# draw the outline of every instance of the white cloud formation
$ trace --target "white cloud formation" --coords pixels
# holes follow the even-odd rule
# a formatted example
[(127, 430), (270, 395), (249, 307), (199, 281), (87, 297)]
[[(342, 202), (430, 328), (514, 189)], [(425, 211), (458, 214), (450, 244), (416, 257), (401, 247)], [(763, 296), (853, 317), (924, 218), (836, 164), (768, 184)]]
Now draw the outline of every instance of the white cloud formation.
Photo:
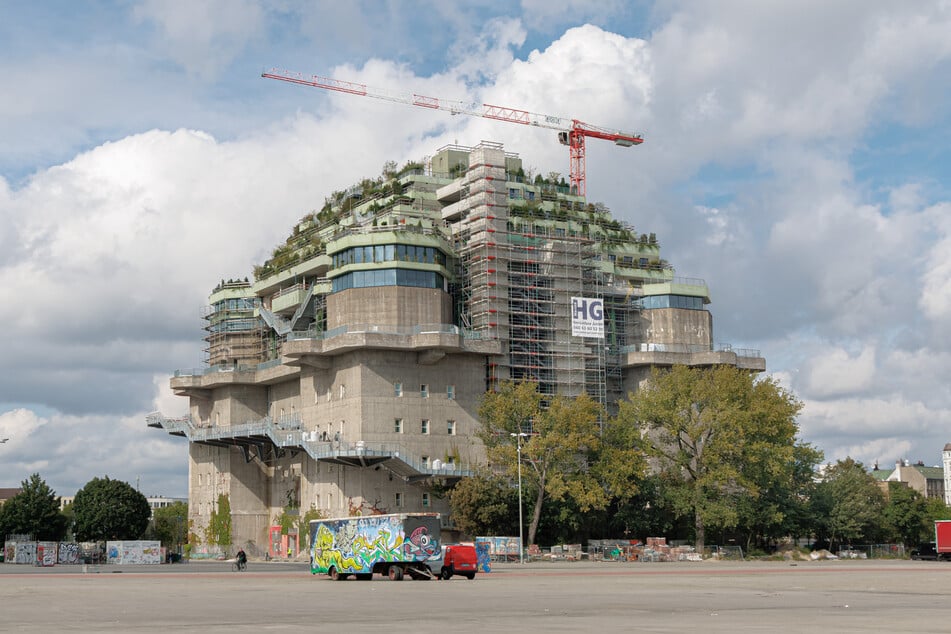
[(819, 398), (850, 396), (867, 390), (874, 376), (876, 365), (875, 347), (867, 344), (857, 355), (850, 355), (848, 351), (841, 348), (830, 349), (822, 355), (812, 359), (807, 375), (807, 388), (812, 396)]
[(154, 23), (158, 28), (160, 35), (154, 44), (161, 54), (177, 62), (189, 73), (209, 79), (229, 62), (253, 39), (265, 28), (264, 12), (258, 0), (203, 0), (199, 2), (184, 1), (172, 2), (165, 0), (142, 0), (131, 10), (135, 20)]

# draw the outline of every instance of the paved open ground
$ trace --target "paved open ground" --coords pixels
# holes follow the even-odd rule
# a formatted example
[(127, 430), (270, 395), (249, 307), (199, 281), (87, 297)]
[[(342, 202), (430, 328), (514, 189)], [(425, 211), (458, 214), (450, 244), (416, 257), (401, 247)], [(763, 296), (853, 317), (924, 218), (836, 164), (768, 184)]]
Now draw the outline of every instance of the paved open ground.
[(156, 632), (189, 631), (212, 633), (327, 631), (356, 632), (633, 632), (863, 632), (951, 632), (951, 563), (872, 560), (807, 562), (715, 562), (647, 563), (585, 562), (498, 564), (472, 582), (460, 577), (445, 581), (334, 581), (310, 574), (306, 564), (251, 562), (247, 573), (232, 573), (228, 563), (197, 562), (157, 566), (119, 566), (39, 568), (0, 563), (0, 631), (35, 632)]

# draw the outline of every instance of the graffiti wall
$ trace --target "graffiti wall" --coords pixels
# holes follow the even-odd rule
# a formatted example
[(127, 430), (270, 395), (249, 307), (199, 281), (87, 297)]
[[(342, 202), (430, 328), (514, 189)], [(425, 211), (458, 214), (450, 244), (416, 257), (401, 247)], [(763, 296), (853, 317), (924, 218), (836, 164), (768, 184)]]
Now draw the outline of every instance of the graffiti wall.
[(162, 564), (162, 558), (161, 545), (159, 541), (144, 541), (140, 540), (132, 541), (108, 541), (106, 545), (107, 564), (133, 564), (137, 565), (152, 564)]
[(311, 556), (313, 573), (326, 572), (333, 566), (340, 572), (369, 574), (373, 571), (373, 565), (378, 562), (426, 561), (441, 554), (439, 520), (438, 516), (421, 516), (381, 515), (331, 520), (318, 520), (311, 522)]
[(57, 556), (57, 564), (80, 564), (80, 548), (78, 543), (72, 542), (63, 542), (59, 544)]
[(57, 561), (57, 542), (37, 542), (37, 557), (36, 564), (43, 566), (54, 566)]
[(13, 562), (17, 564), (32, 565), (36, 564), (37, 548), (37, 542), (16, 542), (14, 548), (15, 548)]
[(476, 543), (483, 542), (488, 543), (489, 556), (497, 561), (502, 560), (519, 557), (519, 545), (520, 541), (518, 537), (488, 537), (476, 537)]

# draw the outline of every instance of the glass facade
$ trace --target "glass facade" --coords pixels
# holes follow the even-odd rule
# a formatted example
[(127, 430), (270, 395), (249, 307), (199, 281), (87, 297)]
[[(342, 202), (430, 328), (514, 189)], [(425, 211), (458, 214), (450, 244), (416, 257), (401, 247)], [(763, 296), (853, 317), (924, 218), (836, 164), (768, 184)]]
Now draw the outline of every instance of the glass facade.
[(703, 310), (703, 302), (702, 298), (689, 296), (675, 295), (657, 295), (655, 296), (645, 296), (640, 300), (641, 308), (646, 309), (671, 308), (678, 308), (696, 310)]
[(337, 268), (351, 264), (395, 262), (393, 261), (446, 265), (446, 255), (439, 250), (433, 247), (397, 244), (362, 246), (349, 248), (337, 253), (333, 257), (333, 267)]
[(399, 286), (444, 289), (445, 285), (443, 276), (435, 272), (406, 269), (379, 269), (364, 271), (354, 271), (332, 279), (332, 292), (337, 292), (353, 288), (361, 288), (385, 286)]

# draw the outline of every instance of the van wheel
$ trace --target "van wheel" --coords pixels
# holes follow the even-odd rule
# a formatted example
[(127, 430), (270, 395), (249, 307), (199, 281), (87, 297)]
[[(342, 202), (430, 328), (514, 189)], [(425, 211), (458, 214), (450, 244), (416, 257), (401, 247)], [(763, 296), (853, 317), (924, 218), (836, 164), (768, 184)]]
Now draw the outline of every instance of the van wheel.
[(474, 580), (475, 576), (475, 573), (473, 572), (471, 573), (466, 573), (465, 575), (468, 580)]
[(448, 567), (443, 567), (441, 571), (441, 578), (444, 580), (449, 580), (452, 576), (452, 570)]
[(403, 576), (403, 571), (401, 567), (395, 565), (391, 565), (388, 570), (388, 578), (392, 581), (398, 581), (402, 580)]

